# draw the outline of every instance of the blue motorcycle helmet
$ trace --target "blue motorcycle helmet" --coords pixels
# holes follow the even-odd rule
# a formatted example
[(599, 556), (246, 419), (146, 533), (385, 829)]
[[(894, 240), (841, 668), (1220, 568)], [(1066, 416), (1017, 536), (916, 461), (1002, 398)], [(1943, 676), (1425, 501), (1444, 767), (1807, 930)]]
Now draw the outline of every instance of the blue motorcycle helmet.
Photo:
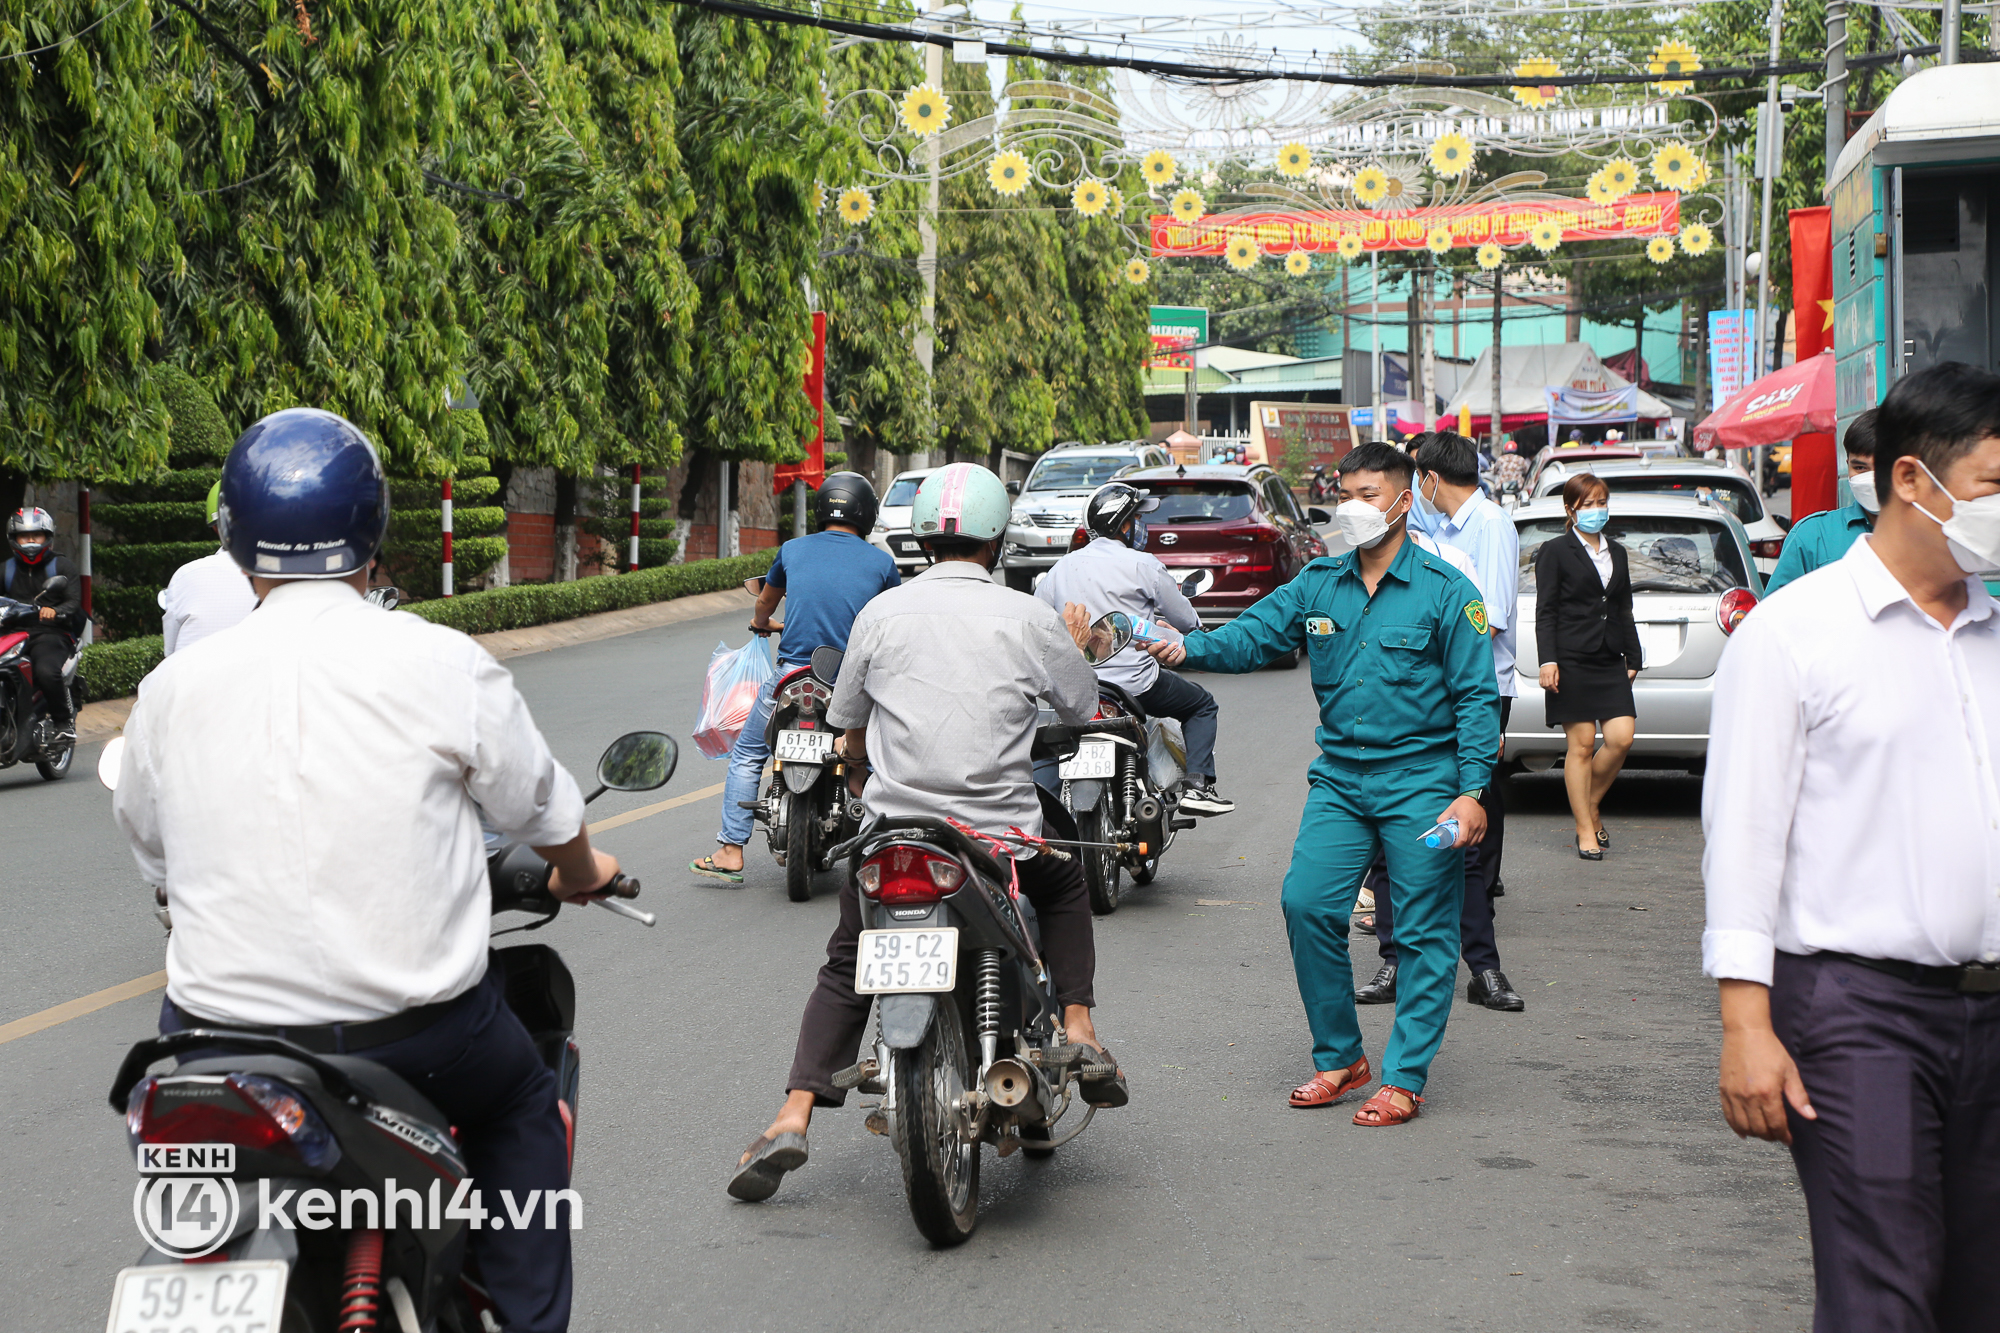
[(356, 426), (332, 412), (294, 407), (267, 416), (252, 425), (233, 446), (223, 467), (218, 518), (221, 540), (235, 562), (249, 574), (270, 579), (338, 579), (365, 570), (383, 542), (390, 513), (386, 479), (375, 448)]

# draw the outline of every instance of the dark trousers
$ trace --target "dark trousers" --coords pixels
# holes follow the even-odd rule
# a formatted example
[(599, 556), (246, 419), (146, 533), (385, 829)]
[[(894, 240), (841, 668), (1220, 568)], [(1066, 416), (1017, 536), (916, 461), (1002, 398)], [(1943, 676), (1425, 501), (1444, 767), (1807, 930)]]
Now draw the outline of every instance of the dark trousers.
[[(832, 1086), (832, 1075), (853, 1062), (864, 1035), (872, 997), (857, 994), (854, 987), (858, 936), (863, 927), (857, 883), (850, 873), (841, 891), (839, 924), (828, 942), (827, 956), (805, 1010), (787, 1091), (813, 1091), (818, 1106), (842, 1106), (846, 1093)], [(1060, 1004), (1094, 1006), (1093, 984), (1095, 960), (1092, 918), (1079, 862), (1042, 854), (1017, 863), (1021, 890), (1034, 906), (1040, 924), (1042, 949)]]
[[(32, 668), (35, 687), (41, 691), (50, 716), (60, 725), (68, 725), (73, 719), (67, 690), (63, 686), (63, 667), (75, 649), (75, 640), (64, 632), (52, 630), (31, 631), (26, 647), (26, 653)], [(31, 694), (23, 692), (18, 717), (24, 728), (31, 714)]]
[(1185, 742), (1188, 775), (1212, 783), (1215, 778), (1214, 748), (1218, 727), (1218, 706), (1211, 693), (1202, 686), (1163, 668), (1153, 685), (1136, 699), (1149, 716), (1170, 717), (1180, 721)]
[(1816, 1282), (1815, 1333), (1971, 1333), (2000, 1327), (2000, 1270), (1995, 1248), (2000, 1232), (2000, 995), (1968, 995), (1910, 983), (1844, 959), (1777, 953), (1770, 1001), (1775, 1032), (1792, 1056), (1818, 1119), (1790, 1114), (1793, 1154), (1808, 1208)]
[[(1499, 881), (1504, 839), (1505, 807), (1498, 778), (1488, 782), (1480, 802), (1489, 822), (1484, 840), (1464, 848), (1465, 882), (1461, 916), (1461, 954), (1472, 973), (1501, 968), (1496, 939), (1493, 890)], [(1364, 882), (1375, 898), (1374, 920), (1381, 959), (1392, 964), (1398, 960), (1393, 937), (1393, 893), (1383, 856), (1378, 855)], [(1503, 737), (1510, 716), (1512, 699), (1501, 698), (1501, 730)]]
[[(430, 1100), (457, 1130), (473, 1183), (491, 1214), (505, 1214), (499, 1191), (508, 1190), (517, 1202), (535, 1191), (569, 1188), (568, 1148), (554, 1073), (543, 1063), (518, 1017), (506, 1006), (504, 969), (494, 959), (481, 983), (452, 1003), (436, 1021), (413, 1037), (352, 1053), (390, 1068)], [(557, 1211), (558, 1228), (496, 1229), (487, 1226), (471, 1233), (471, 1245), (484, 1283), (509, 1333), (560, 1333), (568, 1328), (572, 1291), (571, 1239), (566, 1209)], [(166, 1000), (159, 1028), (163, 1034), (202, 1023)], [(546, 1222), (546, 1205), (536, 1212)]]

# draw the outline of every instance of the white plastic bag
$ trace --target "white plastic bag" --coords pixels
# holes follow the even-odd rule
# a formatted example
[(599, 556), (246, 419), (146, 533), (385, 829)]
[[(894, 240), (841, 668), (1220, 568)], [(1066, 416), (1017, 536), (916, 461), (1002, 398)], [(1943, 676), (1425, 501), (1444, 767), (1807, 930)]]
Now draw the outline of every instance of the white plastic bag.
[(1148, 721), (1148, 743), (1147, 758), (1149, 775), (1155, 788), (1163, 791), (1170, 788), (1184, 776), (1186, 759), (1185, 741), (1179, 722), (1172, 718), (1155, 718)]
[(702, 756), (715, 760), (728, 756), (752, 711), (763, 685), (775, 674), (764, 640), (754, 637), (743, 648), (734, 650), (719, 642), (708, 667), (704, 693), (692, 738)]

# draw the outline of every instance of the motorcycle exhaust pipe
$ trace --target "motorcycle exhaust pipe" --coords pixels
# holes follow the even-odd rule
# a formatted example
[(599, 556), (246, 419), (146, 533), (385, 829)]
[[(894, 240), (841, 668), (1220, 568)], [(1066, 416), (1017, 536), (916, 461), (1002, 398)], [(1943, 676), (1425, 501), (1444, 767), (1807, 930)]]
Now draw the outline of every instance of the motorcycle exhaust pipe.
[(860, 797), (850, 797), (847, 802), (846, 809), (848, 819), (856, 825), (865, 824), (867, 815), (865, 806)]
[(1008, 1057), (997, 1060), (989, 1066), (984, 1079), (986, 1093), (993, 1104), (1024, 1121), (1038, 1122), (1046, 1118), (1047, 1095), (1043, 1079), (1033, 1067), (1015, 1057)]
[(1153, 823), (1158, 821), (1162, 813), (1162, 806), (1157, 797), (1147, 795), (1140, 798), (1134, 805), (1134, 815), (1139, 823)]

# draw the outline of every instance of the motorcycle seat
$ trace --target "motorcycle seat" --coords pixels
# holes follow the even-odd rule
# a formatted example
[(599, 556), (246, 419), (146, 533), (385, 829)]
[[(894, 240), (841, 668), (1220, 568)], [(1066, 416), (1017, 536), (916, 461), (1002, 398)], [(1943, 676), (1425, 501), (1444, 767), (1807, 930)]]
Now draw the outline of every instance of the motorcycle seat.
[(1148, 720), (1148, 714), (1133, 695), (1121, 686), (1108, 681), (1100, 680), (1099, 685), (1100, 696), (1110, 696), (1130, 716), (1135, 718), (1142, 724)]
[[(371, 1101), (421, 1121), (444, 1133), (451, 1121), (410, 1084), (389, 1068), (358, 1055), (323, 1055), (318, 1058), (339, 1069)], [(209, 1057), (180, 1063), (173, 1072), (177, 1074), (222, 1074), (238, 1072), (265, 1075), (309, 1093), (322, 1091), (322, 1080), (310, 1066), (284, 1056), (263, 1054)]]

